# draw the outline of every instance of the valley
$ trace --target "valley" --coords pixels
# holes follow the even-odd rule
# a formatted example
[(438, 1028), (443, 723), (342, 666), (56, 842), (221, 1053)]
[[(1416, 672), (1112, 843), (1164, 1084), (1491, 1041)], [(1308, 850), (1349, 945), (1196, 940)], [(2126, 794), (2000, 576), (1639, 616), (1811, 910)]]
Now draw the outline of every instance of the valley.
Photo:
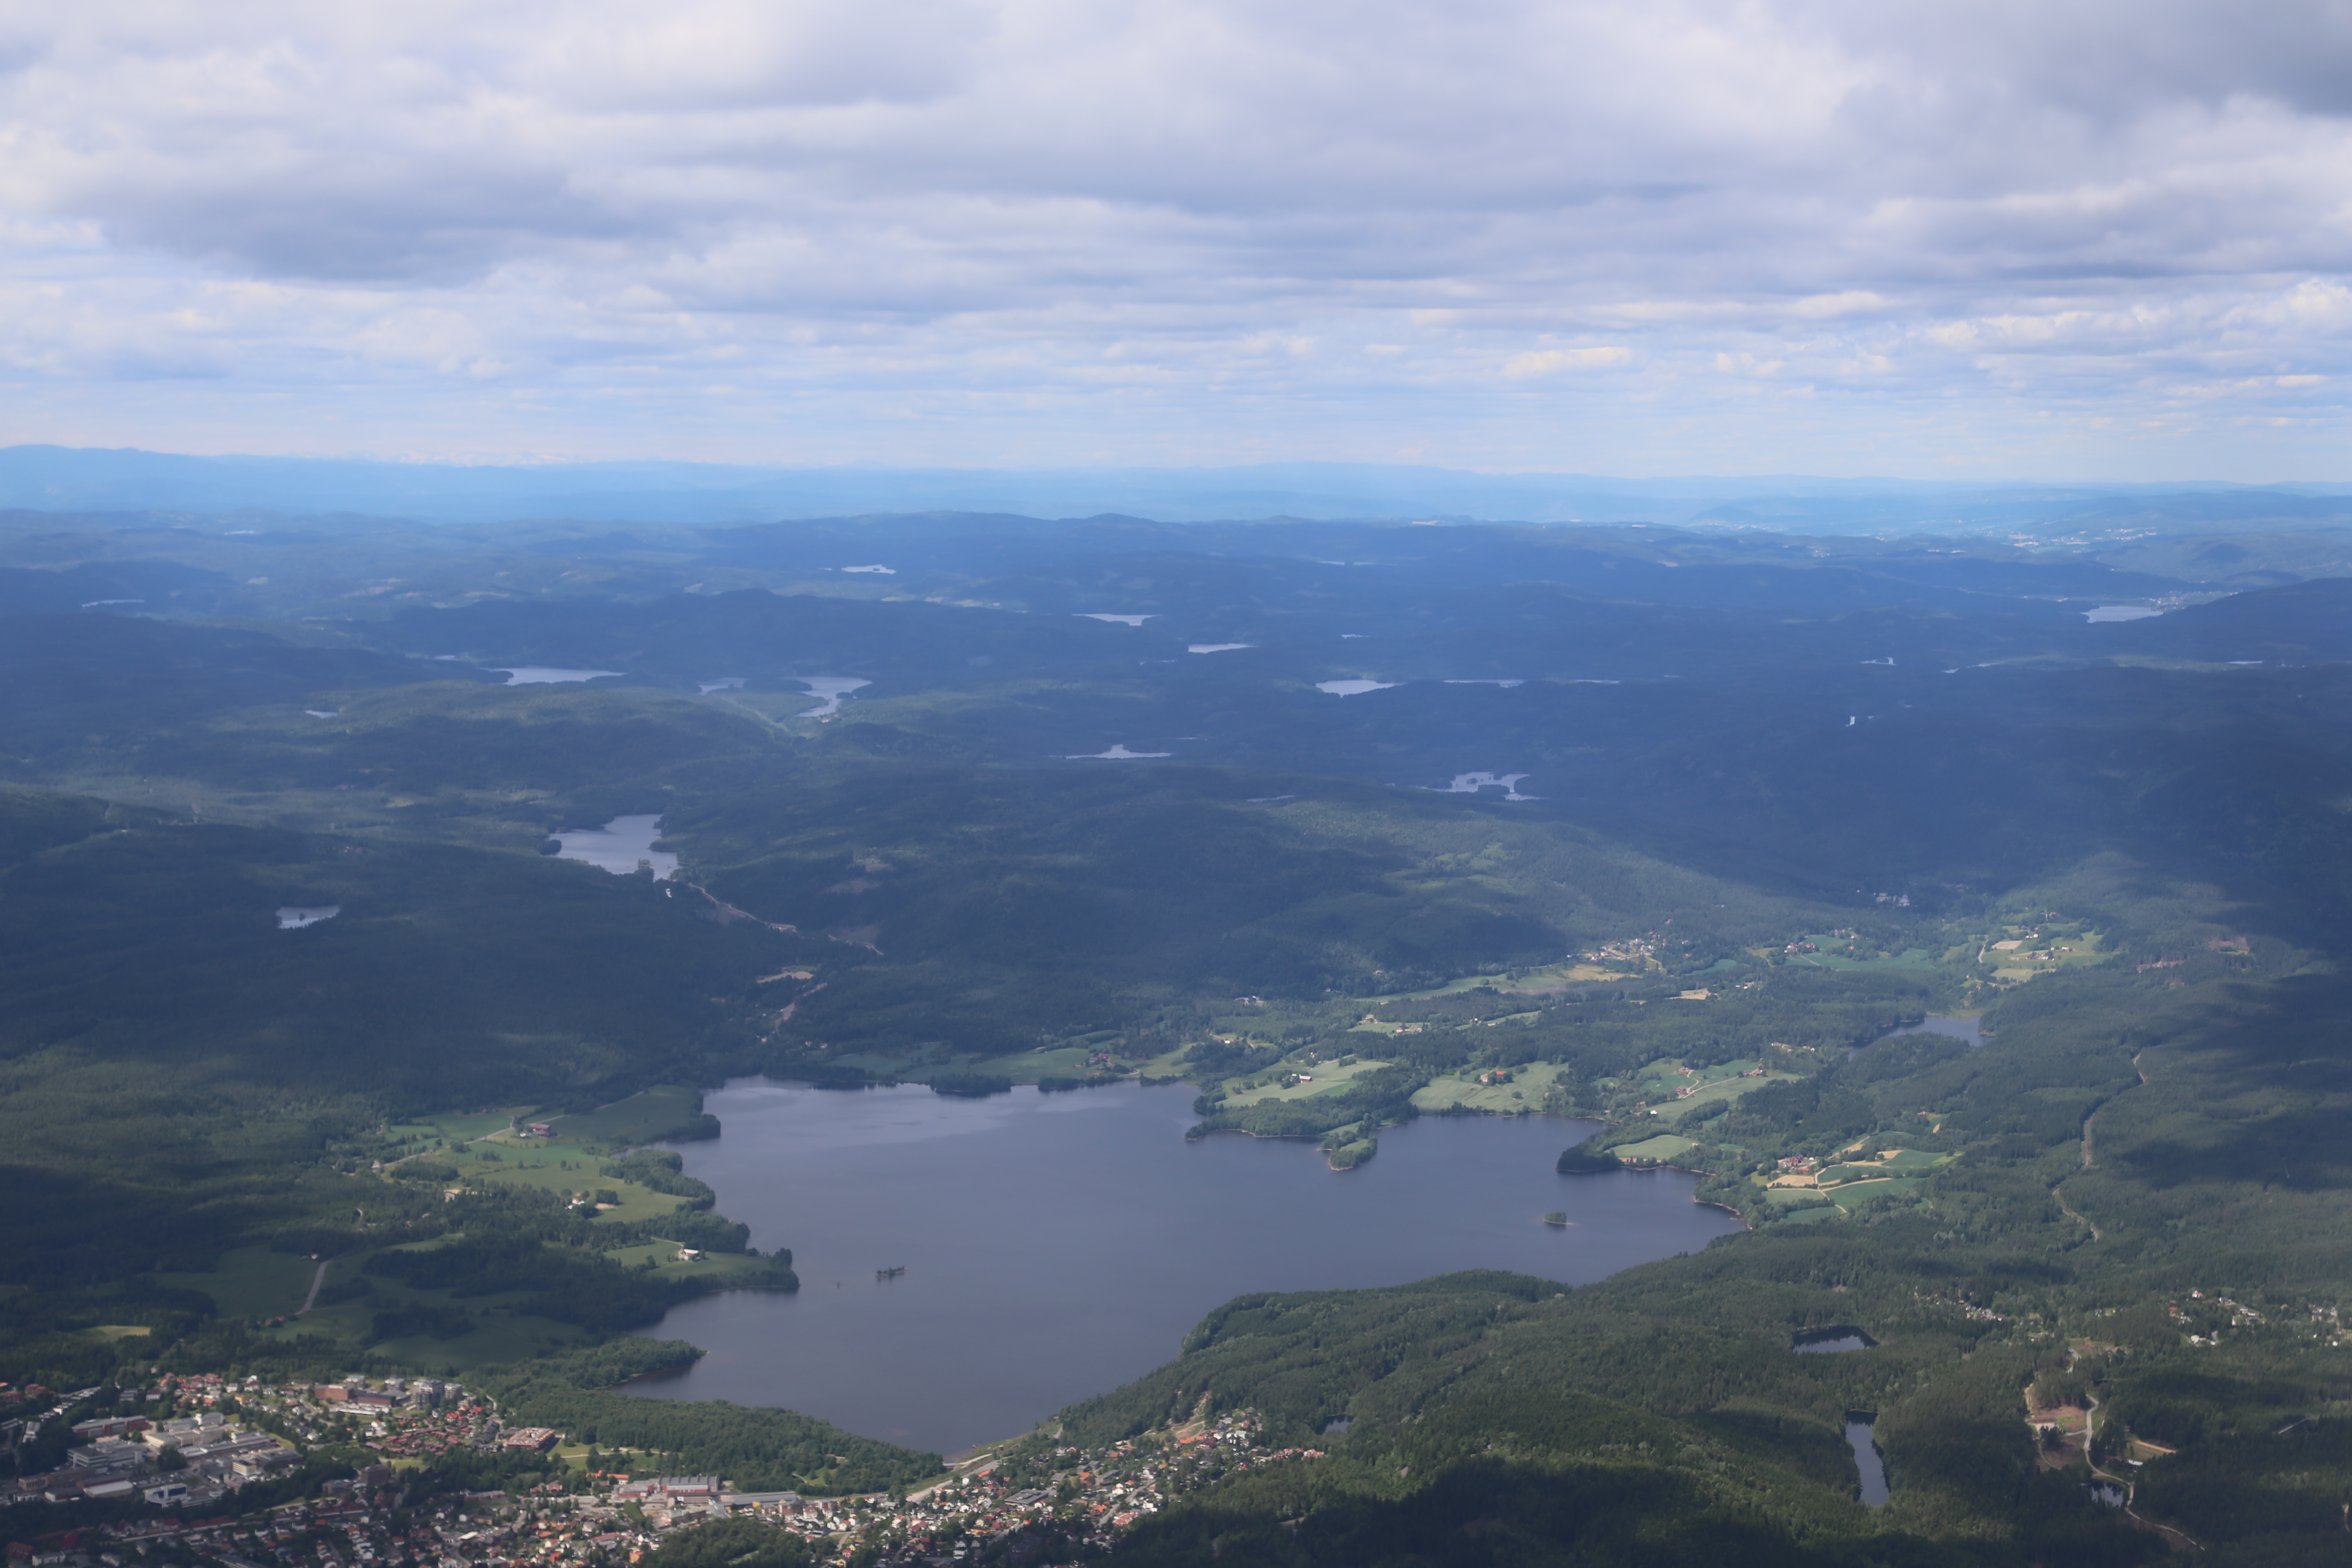
[[(863, 1500), (939, 1479), (941, 1455), (986, 1440), (1024, 1475), (1242, 1414), (1269, 1447), (1326, 1457), (1227, 1475), (1099, 1529), (1074, 1493), (1002, 1537), (1136, 1560), (1352, 1563), (1369, 1541), (1575, 1541), (1594, 1563), (1713, 1552), (1757, 1562), (2149, 1562), (2191, 1540), (2216, 1563), (2290, 1562), (2333, 1549), (2352, 1388), (2332, 1326), (2351, 1273), (2343, 1162), (2352, 596), (2335, 577), (2225, 589), (2066, 551), (1633, 529), (1076, 523), (948, 516), (625, 531), (537, 524), (498, 538), (289, 518), (272, 532), (25, 514), (0, 531), (0, 571), (26, 607), (0, 617), (0, 1375), (20, 1431), (8, 1527), (33, 1540), (150, 1504), (40, 1496), (44, 1434), (163, 1375), (450, 1377), (567, 1443), (512, 1474), (593, 1494), (588, 1442), (757, 1490)], [(880, 1528), (824, 1535), (843, 1560), (915, 1551)], [(1867, 1412), (1885, 1497), (1864, 1500), (1850, 1415)], [(63, 578), (102, 571), (151, 588), (134, 613)], [(1866, 1331), (1866, 1350), (1797, 1357), (1797, 1335)], [(2027, 1417), (2099, 1406), (2054, 1449)], [(2098, 605), (2162, 602), (2162, 615), (2089, 619)], [(2129, 1471), (2128, 1513), (2086, 1489)]]

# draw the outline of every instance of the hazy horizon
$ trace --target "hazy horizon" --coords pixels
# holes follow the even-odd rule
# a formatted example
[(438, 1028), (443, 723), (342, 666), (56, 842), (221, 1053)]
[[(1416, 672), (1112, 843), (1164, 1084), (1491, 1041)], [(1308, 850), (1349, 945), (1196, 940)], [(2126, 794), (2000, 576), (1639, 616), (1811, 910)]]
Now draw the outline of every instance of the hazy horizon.
[(1280, 518), (1724, 527), (1825, 533), (1999, 532), (2003, 530), (2159, 525), (2159, 531), (2331, 526), (2352, 522), (2352, 487), (2336, 483), (2276, 484), (1917, 480), (1881, 476), (1722, 475), (1639, 477), (1551, 472), (1489, 472), (1422, 465), (1298, 462), (1239, 466), (1038, 468), (733, 465), (662, 460), (511, 464), (184, 454), (25, 445), (0, 448), (0, 509), (44, 511), (353, 514), (483, 523), (528, 519), (685, 524), (938, 511), (1068, 519), (1118, 513), (1172, 523)]

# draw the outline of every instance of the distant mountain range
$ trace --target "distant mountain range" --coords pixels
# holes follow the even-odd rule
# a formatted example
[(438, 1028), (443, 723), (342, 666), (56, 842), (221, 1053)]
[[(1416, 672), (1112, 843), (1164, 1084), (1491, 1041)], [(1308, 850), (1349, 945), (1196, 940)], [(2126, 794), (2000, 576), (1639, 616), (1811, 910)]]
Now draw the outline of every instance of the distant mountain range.
[(2011, 533), (2086, 542), (2156, 533), (2286, 530), (2352, 525), (2352, 484), (1988, 484), (1793, 476), (1628, 479), (1567, 473), (1489, 474), (1428, 467), (1314, 462), (1190, 468), (994, 469), (757, 467), (660, 461), (479, 466), (299, 458), (214, 457), (26, 445), (0, 449), (0, 510), (88, 512), (186, 510), (213, 515), (247, 510), (310, 515), (347, 513), (439, 522), (488, 522), (528, 519), (704, 523), (949, 510), (1075, 519), (1116, 512), (1169, 521), (1265, 519), (1635, 522), (1820, 534)]

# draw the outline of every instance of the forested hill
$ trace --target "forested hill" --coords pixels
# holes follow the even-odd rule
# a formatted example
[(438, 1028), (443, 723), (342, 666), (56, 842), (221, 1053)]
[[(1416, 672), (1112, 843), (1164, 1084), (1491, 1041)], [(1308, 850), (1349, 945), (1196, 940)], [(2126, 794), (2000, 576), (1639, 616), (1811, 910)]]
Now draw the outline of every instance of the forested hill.
[[(2352, 693), (2341, 538), (2329, 531), (2027, 541), (1801, 538), (1741, 531), (893, 516), (714, 529), (551, 523), (446, 531), (358, 520), (0, 516), (0, 1380), (73, 1390), (147, 1367), (299, 1375), (452, 1368), (561, 1423), (816, 1494), (919, 1479), (936, 1461), (809, 1421), (614, 1394), (638, 1331), (699, 1294), (794, 1287), (788, 1237), (762, 1254), (717, 1195), (646, 1146), (714, 1133), (698, 1091), (743, 1073), (976, 1094), (1141, 1078), (1195, 1085), (1195, 1131), (1313, 1139), (1339, 1171), (1378, 1158), (1382, 1130), (1421, 1115), (1579, 1114), (1606, 1124), (1562, 1169), (1682, 1168), (1751, 1228), (1711, 1248), (1575, 1291), (1493, 1278), (1235, 1306), (1170, 1366), (1065, 1418), (1089, 1443), (1245, 1404), (1328, 1458), (1212, 1489), (1137, 1527), (1118, 1551), (1165, 1557), (1360, 1562), (1379, 1541), (1427, 1560), (2136, 1562), (2192, 1539), (2213, 1563), (2325, 1561), (2343, 1539), (2346, 1075), (2340, 968), (2352, 951)], [(1845, 1413), (1873, 1412), (1893, 1491), (1884, 1510), (1855, 1503)], [(558, 857), (624, 818), (646, 834), (609, 867)], [(1796, 1356), (1799, 1333), (1861, 1330), (1874, 1349)]]
[[(2352, 1111), (2352, 1071), (2338, 1045), (2352, 989), (2333, 973), (2279, 981), (2259, 1003), (2153, 974), (2042, 982), (1986, 1016), (2000, 1032), (1979, 1050), (1945, 1041), (1880, 1063), (1876, 1046), (1820, 1078), (1820, 1093), (1767, 1107), (1751, 1095), (1718, 1133), (1758, 1151), (1891, 1136), (1930, 1107), (1962, 1152), (1916, 1200), (1878, 1199), (1824, 1226), (1774, 1225), (1575, 1290), (1522, 1278), (1460, 1276), (1393, 1289), (1242, 1299), (1202, 1323), (1181, 1359), (1127, 1389), (1065, 1413), (1073, 1439), (1104, 1443), (1210, 1408), (1255, 1407), (1333, 1457), (1306, 1474), (1269, 1475), (1157, 1517), (1124, 1553), (1147, 1562), (1352, 1563), (1375, 1541), (1405, 1541), (1417, 1560), (1502, 1563), (1539, 1541), (1580, 1562), (1732, 1561), (1906, 1562), (2149, 1561), (2192, 1541), (2215, 1563), (2318, 1563), (2335, 1549), (2352, 1444), (2352, 1370), (2339, 1317), (2352, 1252), (2342, 1131)], [(1835, 1436), (1850, 1411), (1872, 1412), (1892, 1493), (1883, 1511), (1854, 1504), (1855, 1464)], [(2132, 1487), (2132, 1531), (2118, 1533), (2082, 1490), (2089, 1466)], [(1794, 1345), (1832, 1330), (1865, 1335), (1868, 1350), (1798, 1355)]]

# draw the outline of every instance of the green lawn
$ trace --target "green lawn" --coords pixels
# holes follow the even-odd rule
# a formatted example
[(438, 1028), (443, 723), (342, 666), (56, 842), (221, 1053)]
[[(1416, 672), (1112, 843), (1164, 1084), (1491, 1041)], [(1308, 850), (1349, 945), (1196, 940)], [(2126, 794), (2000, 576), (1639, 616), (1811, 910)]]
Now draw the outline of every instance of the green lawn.
[(461, 1178), (472, 1187), (529, 1186), (567, 1196), (583, 1191), (612, 1190), (621, 1200), (619, 1205), (598, 1217), (622, 1221), (659, 1218), (676, 1212), (685, 1200), (654, 1192), (624, 1180), (598, 1173), (602, 1161), (571, 1145), (552, 1143), (509, 1153), (499, 1163), (460, 1163)]
[(1564, 1069), (1559, 1064), (1534, 1063), (1513, 1068), (1514, 1081), (1502, 1085), (1482, 1085), (1466, 1077), (1441, 1077), (1412, 1095), (1412, 1102), (1421, 1111), (1434, 1112), (1455, 1107), (1475, 1110), (1506, 1113), (1541, 1109), (1545, 1094)]
[(265, 1247), (245, 1247), (223, 1253), (214, 1272), (158, 1274), (157, 1279), (167, 1286), (201, 1291), (214, 1299), (225, 1315), (245, 1318), (268, 1318), (299, 1310), (307, 1295), (318, 1264), (299, 1254), (278, 1252)]
[(1633, 1144), (1618, 1146), (1607, 1151), (1622, 1160), (1643, 1160), (1666, 1162), (1700, 1146), (1696, 1141), (1671, 1134), (1661, 1134)]
[(1770, 1083), (1794, 1081), (1800, 1075), (1769, 1071), (1759, 1077), (1733, 1076), (1705, 1083), (1685, 1097), (1653, 1105), (1658, 1120), (1678, 1123), (1703, 1108), (1734, 1100)]
[(1627, 979), (1630, 972), (1577, 961), (1534, 968), (1462, 976), (1435, 988), (1365, 998), (1370, 1005), (1422, 1000), (1454, 994), (1489, 986), (1507, 994), (1516, 990), (1537, 992), (1561, 990), (1574, 985)]
[(736, 1276), (761, 1271), (770, 1267), (770, 1259), (736, 1254), (707, 1253), (693, 1261), (680, 1262), (676, 1258), (677, 1244), (672, 1241), (659, 1241), (651, 1245), (614, 1249), (603, 1255), (628, 1267), (638, 1267), (650, 1256), (662, 1278), (712, 1278), (724, 1279)]
[(593, 1111), (555, 1118), (551, 1123), (554, 1139), (615, 1146), (638, 1143), (689, 1121), (699, 1110), (699, 1095), (692, 1089), (677, 1086), (657, 1086)]
[(1865, 970), (1874, 972), (1912, 971), (1931, 971), (1937, 967), (1937, 956), (1925, 948), (1914, 948), (1884, 956), (1866, 956), (1849, 951), (1847, 940), (1819, 935), (1810, 935), (1802, 939), (1818, 946), (1818, 952), (1787, 954), (1787, 963), (1834, 970)]
[(1835, 1187), (1820, 1189), (1822, 1194), (1842, 1208), (1850, 1208), (1875, 1197), (1910, 1195), (1919, 1184), (1919, 1177), (1892, 1177), (1846, 1183)]
[(1391, 1065), (1382, 1060), (1360, 1059), (1345, 1067), (1326, 1063), (1307, 1069), (1312, 1081), (1284, 1089), (1274, 1085), (1230, 1093), (1224, 1104), (1230, 1109), (1267, 1102), (1298, 1100), (1345, 1090), (1359, 1076)]

